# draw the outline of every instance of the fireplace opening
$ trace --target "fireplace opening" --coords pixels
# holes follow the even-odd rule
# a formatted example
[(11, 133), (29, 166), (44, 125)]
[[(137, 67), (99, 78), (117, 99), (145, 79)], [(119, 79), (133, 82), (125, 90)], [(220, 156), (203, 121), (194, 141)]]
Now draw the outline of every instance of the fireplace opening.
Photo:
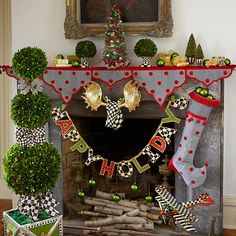
[[(160, 153), (160, 158), (153, 164), (147, 155), (139, 157), (139, 162), (141, 166), (148, 163), (151, 168), (140, 174), (137, 169), (133, 167), (134, 172), (132, 176), (128, 178), (121, 177), (115, 168), (112, 178), (108, 178), (105, 173), (103, 177), (100, 172), (102, 161), (95, 161), (88, 166), (84, 165), (87, 158), (87, 152), (83, 153), (76, 151), (72, 152), (71, 147), (74, 143), (66, 139), (62, 140), (63, 176), (63, 206), (65, 222), (69, 219), (84, 219), (78, 212), (86, 209), (77, 193), (82, 190), (86, 196), (94, 197), (96, 190), (111, 193), (125, 193), (125, 199), (136, 200), (144, 199), (148, 195), (156, 196), (154, 190), (157, 185), (161, 185), (165, 180), (170, 186), (170, 190), (174, 195), (174, 188), (175, 182), (173, 173), (167, 175), (159, 170), (163, 167), (167, 167), (167, 163), (174, 153), (174, 140), (172, 136), (172, 141), (167, 147), (164, 153)], [(141, 119), (129, 118), (125, 119), (122, 127), (117, 130), (105, 127), (105, 117), (81, 117), (73, 116), (72, 119), (81, 136), (92, 149), (95, 155), (100, 155), (110, 161), (118, 162), (130, 159), (139, 153), (148, 143), (159, 126), (161, 119)], [(88, 185), (90, 179), (94, 179), (96, 182), (95, 186)], [(132, 191), (131, 186), (135, 183), (138, 187), (138, 191)], [(170, 123), (165, 125), (174, 129), (174, 124)]]

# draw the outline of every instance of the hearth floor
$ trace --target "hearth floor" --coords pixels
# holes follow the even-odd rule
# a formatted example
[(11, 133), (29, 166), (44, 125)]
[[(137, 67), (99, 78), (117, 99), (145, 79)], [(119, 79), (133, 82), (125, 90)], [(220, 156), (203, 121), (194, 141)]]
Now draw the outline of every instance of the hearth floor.
[[(88, 227), (86, 228), (82, 220), (77, 220), (77, 219), (75, 220), (63, 220), (64, 230), (64, 236), (80, 236), (84, 235), (83, 233), (83, 229), (89, 229)], [(186, 232), (177, 232), (171, 229), (169, 228), (171, 227), (161, 226), (155, 225), (155, 231), (152, 233), (150, 233), (150, 236), (189, 236), (190, 234)], [(99, 233), (96, 235), (104, 235)], [(86, 234), (88, 236), (93, 234)], [(120, 236), (121, 236), (124, 234), (120, 234)], [(140, 233), (139, 235), (141, 235)]]

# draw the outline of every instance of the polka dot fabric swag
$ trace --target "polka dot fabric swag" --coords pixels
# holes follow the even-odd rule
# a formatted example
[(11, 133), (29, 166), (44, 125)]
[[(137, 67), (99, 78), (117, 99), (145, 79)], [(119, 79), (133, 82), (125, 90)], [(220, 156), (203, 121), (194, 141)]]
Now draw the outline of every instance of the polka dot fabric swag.
[(207, 124), (207, 120), (211, 112), (213, 107), (217, 107), (221, 105), (217, 100), (202, 96), (195, 91), (194, 91), (189, 94), (192, 100), (191, 101), (188, 110), (185, 115), (186, 116), (185, 125), (180, 142), (179, 146), (177, 150), (169, 164), (169, 168), (173, 170), (178, 172), (183, 178), (186, 184), (191, 187), (195, 188), (201, 185), (205, 182), (207, 171), (207, 164), (200, 168), (195, 167), (193, 163), (194, 155), (200, 139), (204, 128)]

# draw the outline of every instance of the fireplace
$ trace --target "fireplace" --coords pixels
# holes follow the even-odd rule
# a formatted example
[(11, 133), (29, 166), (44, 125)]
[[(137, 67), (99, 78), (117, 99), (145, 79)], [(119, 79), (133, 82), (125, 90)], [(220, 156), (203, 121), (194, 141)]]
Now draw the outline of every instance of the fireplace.
[[(206, 235), (209, 229), (211, 217), (216, 217), (215, 231), (217, 235), (222, 235), (222, 192), (223, 150), (222, 146), (223, 140), (223, 129), (222, 124), (223, 106), (213, 110), (208, 121), (208, 125), (205, 129), (195, 155), (195, 166), (203, 166), (205, 161), (209, 163), (207, 180), (203, 185), (195, 189), (187, 188), (181, 177), (177, 174), (174, 178), (170, 178), (170, 183), (174, 188), (172, 189), (175, 196), (179, 202), (185, 201), (193, 198), (206, 191), (214, 200), (216, 204), (206, 207), (195, 207), (194, 212), (199, 217), (200, 223), (195, 225), (199, 235)], [(106, 112), (102, 107), (98, 112), (92, 112), (86, 109), (84, 103), (81, 99), (82, 90), (70, 103), (68, 110), (69, 113), (80, 130), (98, 153), (104, 155), (108, 152), (111, 157), (113, 152), (109, 150), (111, 138), (105, 138), (106, 141), (102, 141), (102, 144), (108, 143), (106, 150), (101, 146), (100, 139), (95, 136), (105, 132), (104, 127)], [(147, 134), (151, 134), (155, 129), (162, 118), (166, 116), (165, 112), (155, 103), (153, 102), (151, 97), (147, 95), (145, 91), (142, 91), (142, 102), (135, 112), (130, 113), (124, 110), (124, 130), (126, 125), (130, 127), (144, 126), (148, 126), (148, 130)], [(142, 177), (150, 184), (146, 186), (143, 183), (141, 194), (133, 197), (138, 198), (154, 190), (154, 185), (162, 182), (162, 177), (158, 173), (158, 165), (162, 164), (160, 160), (150, 171), (145, 172), (146, 177), (142, 174), (135, 174), (130, 178), (126, 180), (120, 179), (117, 175), (110, 179), (100, 176), (102, 182), (108, 183), (113, 187), (110, 191), (119, 191), (119, 186), (128, 186), (135, 181), (142, 182)], [(61, 152), (63, 160), (63, 168), (68, 167), (68, 158), (74, 172), (78, 171), (78, 166), (85, 161), (84, 156), (78, 157), (78, 152), (71, 152), (67, 153), (69, 144), (64, 140), (61, 139), (60, 131), (51, 119), (49, 123), (49, 139), (58, 149)], [(66, 216), (74, 212), (69, 212), (65, 202), (71, 202), (76, 194), (77, 188), (80, 183), (75, 181), (67, 190), (63, 189), (63, 181), (67, 178), (67, 185), (72, 177), (66, 177), (68, 171), (60, 176), (55, 190), (56, 198), (61, 203), (59, 209), (61, 212), (65, 211)], [(172, 147), (171, 145), (165, 154), (170, 158), (177, 148), (182, 132), (184, 121), (184, 113), (179, 111), (173, 111), (178, 118), (182, 118), (180, 125), (174, 124), (178, 131), (173, 137)], [(136, 152), (138, 148), (148, 141), (142, 140), (137, 141), (137, 145), (128, 150), (125, 144), (130, 141), (121, 140), (125, 142), (121, 146), (124, 148), (116, 150), (117, 155), (112, 158), (118, 161), (121, 156), (123, 160)], [(107, 86), (102, 83), (104, 94), (115, 100), (121, 97), (123, 87), (126, 82), (123, 81), (116, 84), (111, 92)], [(83, 188), (87, 187), (91, 194), (94, 194), (93, 189), (87, 185), (87, 181), (92, 177), (97, 178), (99, 168), (95, 165), (100, 165), (100, 163), (95, 163), (81, 171), (86, 172), (87, 176)], [(215, 97), (223, 102), (223, 82), (218, 82), (211, 86), (211, 90)], [(190, 81), (177, 92), (186, 97), (188, 93), (199, 85), (197, 82)], [(53, 108), (58, 105), (60, 100), (58, 95), (51, 89), (47, 86), (45, 89), (51, 98)], [(65, 226), (65, 232), (74, 233), (78, 235), (78, 230), (70, 225)], [(139, 129), (140, 137), (146, 129)], [(109, 135), (118, 131), (108, 130)], [(96, 127), (97, 131), (92, 131), (92, 125)], [(146, 136), (147, 139), (151, 137)]]

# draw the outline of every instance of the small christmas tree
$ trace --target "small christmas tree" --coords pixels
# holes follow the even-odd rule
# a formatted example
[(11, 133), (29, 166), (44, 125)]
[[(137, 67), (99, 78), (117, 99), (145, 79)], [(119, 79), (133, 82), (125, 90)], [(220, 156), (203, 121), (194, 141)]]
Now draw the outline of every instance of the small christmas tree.
[(195, 52), (195, 58), (198, 59), (203, 59), (204, 57), (204, 55), (200, 44), (198, 44), (198, 45)]
[(121, 26), (122, 21), (121, 20), (120, 12), (119, 8), (117, 4), (114, 4), (112, 8), (111, 15), (108, 19), (105, 28), (105, 45), (103, 55), (103, 59), (102, 59), (105, 64), (107, 68), (113, 68), (127, 66), (128, 64), (127, 54), (127, 50), (124, 38), (124, 31)]
[(195, 39), (192, 33), (189, 38), (189, 39), (186, 50), (185, 55), (186, 57), (190, 58), (194, 58), (195, 56), (196, 44)]

